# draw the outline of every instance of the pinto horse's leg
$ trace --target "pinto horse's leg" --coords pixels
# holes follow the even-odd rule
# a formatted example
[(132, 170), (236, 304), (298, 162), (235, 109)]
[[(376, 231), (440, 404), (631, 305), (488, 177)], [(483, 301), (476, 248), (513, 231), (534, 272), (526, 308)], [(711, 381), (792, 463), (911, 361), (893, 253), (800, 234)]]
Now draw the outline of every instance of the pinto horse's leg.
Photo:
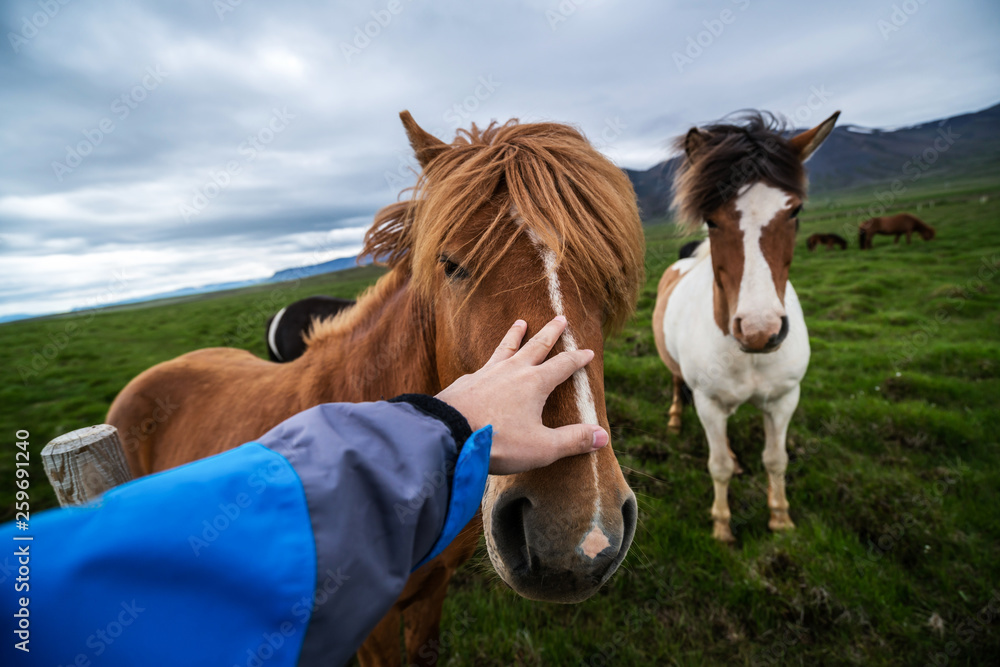
[(681, 418), (683, 407), (682, 389), (684, 382), (680, 376), (674, 374), (673, 379), (673, 394), (672, 403), (669, 412), (668, 431), (675, 434), (681, 433)]
[(801, 389), (797, 385), (793, 390), (773, 402), (763, 406), (766, 442), (762, 458), (769, 477), (768, 494), (768, 504), (770, 511), (769, 529), (776, 531), (793, 529), (795, 526), (789, 515), (789, 507), (785, 490), (785, 476), (788, 460), (786, 445), (787, 430), (792, 415), (796, 409)]
[(709, 454), (708, 467), (713, 480), (714, 490), (714, 500), (711, 510), (711, 515), (714, 521), (713, 536), (722, 542), (734, 542), (730, 526), (731, 513), (728, 502), (728, 486), (735, 467), (734, 459), (730, 454), (726, 432), (728, 413), (719, 405), (705, 394), (698, 392), (695, 397), (695, 406), (707, 437), (710, 450)]
[(728, 454), (732, 458), (734, 465), (733, 474), (738, 476), (743, 474), (745, 472), (740, 464), (736, 455), (731, 448), (729, 441), (727, 436), (727, 442), (726, 440)]

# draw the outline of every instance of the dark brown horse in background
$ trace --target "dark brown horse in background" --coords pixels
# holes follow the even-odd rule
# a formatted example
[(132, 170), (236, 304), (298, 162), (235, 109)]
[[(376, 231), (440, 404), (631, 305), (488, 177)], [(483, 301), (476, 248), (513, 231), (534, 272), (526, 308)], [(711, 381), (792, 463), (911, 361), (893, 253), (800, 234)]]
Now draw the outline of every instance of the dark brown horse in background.
[(936, 233), (934, 228), (909, 213), (902, 213), (897, 215), (871, 218), (859, 225), (859, 247), (863, 250), (872, 248), (873, 236), (880, 235), (894, 235), (894, 244), (898, 243), (901, 236), (905, 233), (907, 245), (911, 243), (911, 234), (917, 232), (926, 241), (933, 239)]
[(825, 245), (828, 250), (832, 250), (835, 246), (843, 250), (847, 249), (847, 240), (836, 234), (826, 234), (816, 233), (807, 238), (807, 246), (809, 251), (813, 251), (820, 244)]
[[(492, 125), (486, 129), (461, 130), (453, 143), (445, 143), (421, 129), (406, 111), (400, 115), (422, 171), (412, 198), (383, 208), (366, 236), (363, 254), (385, 259), (390, 270), (351, 307), (312, 328), (303, 356), (278, 365), (241, 349), (219, 348), (197, 350), (153, 367), (132, 380), (113, 402), (106, 420), (122, 433), (141, 432), (143, 437), (125, 442), (126, 456), (136, 477), (213, 455), (255, 439), (295, 413), (326, 402), (361, 402), (412, 392), (432, 394), (484, 365), (513, 321), (525, 319), (530, 336), (558, 314), (566, 317), (569, 325), (551, 353), (587, 348), (595, 351), (595, 359), (552, 392), (541, 416), (547, 427), (594, 422), (609, 431), (603, 381), (603, 338), (622, 328), (635, 307), (644, 272), (644, 238), (633, 191), (626, 175), (569, 126), (552, 123)], [(400, 665), (400, 624), (404, 625), (408, 664), (435, 665), (439, 654), (439, 625), (448, 584), (456, 568), (471, 556), (485, 527), (488, 556), (500, 577), (524, 598), (557, 602), (579, 602), (593, 595), (623, 562), (638, 521), (636, 501), (609, 446), (590, 454), (565, 458), (547, 467), (520, 474), (490, 477), (480, 514), (441, 555), (413, 573), (395, 606), (372, 632), (358, 653), (362, 665)], [(165, 419), (156, 420), (162, 401), (174, 407)]]

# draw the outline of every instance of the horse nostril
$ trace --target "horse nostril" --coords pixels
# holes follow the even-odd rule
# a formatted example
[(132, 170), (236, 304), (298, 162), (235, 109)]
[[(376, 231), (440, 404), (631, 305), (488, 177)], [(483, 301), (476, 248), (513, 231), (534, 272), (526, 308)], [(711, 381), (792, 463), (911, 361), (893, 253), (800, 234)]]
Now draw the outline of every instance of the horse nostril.
[(525, 531), (525, 515), (531, 508), (531, 503), (525, 496), (511, 500), (495, 510), (493, 525), (495, 544), (500, 556), (512, 572), (523, 572), (531, 569), (532, 554), (530, 552)]
[(778, 333), (769, 337), (769, 346), (775, 346), (783, 342), (787, 335), (789, 326), (787, 316), (781, 316), (781, 327)]
[(626, 499), (622, 506), (623, 528), (623, 535), (621, 545), (621, 550), (623, 553), (627, 551), (634, 536), (637, 522), (637, 504), (635, 496), (630, 494)]
[(735, 336), (741, 336), (743, 335), (741, 323), (742, 323), (742, 318), (738, 317), (734, 319), (733, 327)]

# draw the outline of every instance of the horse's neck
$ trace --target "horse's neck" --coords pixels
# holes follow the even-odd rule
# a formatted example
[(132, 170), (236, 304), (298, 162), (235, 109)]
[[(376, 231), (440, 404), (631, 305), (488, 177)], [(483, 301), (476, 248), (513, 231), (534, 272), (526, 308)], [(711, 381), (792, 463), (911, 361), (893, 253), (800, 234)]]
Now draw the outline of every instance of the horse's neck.
[(434, 324), (432, 312), (410, 288), (408, 279), (389, 273), (366, 295), (361, 298), (341, 326), (310, 346), (303, 358), (307, 380), (303, 387), (307, 402), (368, 401), (386, 399), (405, 393), (420, 393), (435, 394), (440, 390), (434, 350)]

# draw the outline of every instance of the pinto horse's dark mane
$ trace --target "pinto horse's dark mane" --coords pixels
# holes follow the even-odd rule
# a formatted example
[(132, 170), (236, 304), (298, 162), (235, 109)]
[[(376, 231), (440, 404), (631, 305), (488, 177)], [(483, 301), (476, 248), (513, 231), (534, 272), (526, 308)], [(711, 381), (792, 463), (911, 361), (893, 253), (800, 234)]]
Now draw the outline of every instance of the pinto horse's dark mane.
[(674, 147), (683, 152), (683, 160), (675, 176), (673, 204), (680, 223), (689, 227), (697, 227), (713, 212), (737, 195), (742, 187), (760, 181), (781, 189), (800, 198), (805, 199), (806, 179), (801, 160), (786, 138), (788, 128), (786, 123), (772, 113), (757, 111), (743, 111), (697, 131), (700, 142), (693, 149), (689, 141), (690, 134), (679, 138)]

